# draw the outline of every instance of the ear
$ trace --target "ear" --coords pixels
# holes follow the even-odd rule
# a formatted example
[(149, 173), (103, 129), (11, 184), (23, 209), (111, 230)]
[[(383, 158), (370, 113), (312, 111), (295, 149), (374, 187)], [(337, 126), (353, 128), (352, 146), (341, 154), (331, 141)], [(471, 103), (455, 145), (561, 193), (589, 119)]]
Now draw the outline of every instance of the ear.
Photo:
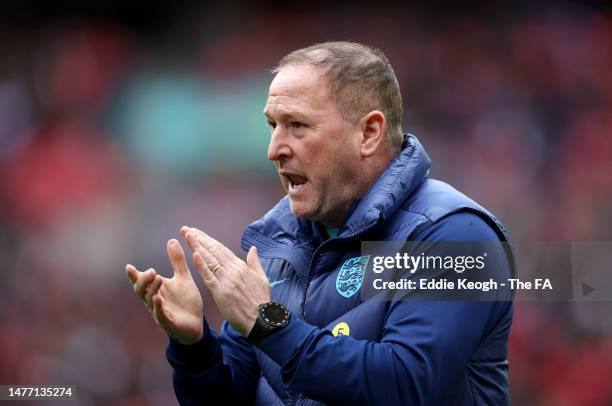
[(374, 154), (384, 140), (384, 136), (386, 128), (386, 119), (383, 113), (378, 110), (373, 110), (360, 119), (359, 124), (361, 134), (360, 145), (360, 151), (363, 158), (368, 157)]

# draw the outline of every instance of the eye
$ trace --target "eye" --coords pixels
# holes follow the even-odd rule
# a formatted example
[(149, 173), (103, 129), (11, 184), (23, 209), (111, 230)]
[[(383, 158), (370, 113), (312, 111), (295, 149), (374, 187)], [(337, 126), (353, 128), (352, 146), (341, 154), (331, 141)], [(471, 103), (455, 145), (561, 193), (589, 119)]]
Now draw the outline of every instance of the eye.
[(303, 123), (296, 121), (294, 121), (290, 123), (291, 127), (296, 128), (303, 128), (307, 127), (307, 125)]
[(268, 123), (267, 124), (272, 128), (270, 129), (275, 129), (276, 127), (276, 123), (274, 122), (268, 121)]

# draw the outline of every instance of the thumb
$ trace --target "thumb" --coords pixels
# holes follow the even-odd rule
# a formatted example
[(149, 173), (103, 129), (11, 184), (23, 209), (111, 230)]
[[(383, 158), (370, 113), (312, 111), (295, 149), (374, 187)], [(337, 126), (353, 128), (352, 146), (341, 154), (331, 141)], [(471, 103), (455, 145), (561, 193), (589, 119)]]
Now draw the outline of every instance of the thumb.
[(247, 254), (246, 262), (249, 268), (253, 269), (255, 271), (264, 275), (265, 275), (265, 273), (262, 265), (259, 258), (258, 251), (255, 245), (252, 245)]
[(174, 275), (180, 278), (192, 278), (188, 268), (184, 252), (180, 243), (175, 239), (170, 239), (167, 244), (167, 251), (174, 273)]

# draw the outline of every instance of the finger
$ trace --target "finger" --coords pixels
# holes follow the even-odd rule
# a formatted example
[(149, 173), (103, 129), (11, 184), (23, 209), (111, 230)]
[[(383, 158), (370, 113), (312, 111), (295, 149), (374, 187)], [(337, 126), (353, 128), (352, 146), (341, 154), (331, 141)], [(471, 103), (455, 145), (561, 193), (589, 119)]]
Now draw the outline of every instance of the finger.
[(186, 238), (191, 249), (195, 252), (199, 252), (203, 257), (205, 261), (207, 266), (212, 269), (218, 264), (223, 264), (211, 251), (208, 247), (208, 244), (205, 245), (200, 231), (192, 228), (186, 235)]
[(147, 306), (151, 309), (153, 309), (153, 303), (152, 298), (158, 291), (162, 284), (163, 280), (162, 276), (160, 275), (156, 275), (153, 281), (149, 287), (145, 295), (145, 302)]
[(202, 259), (207, 268), (214, 274), (218, 277), (220, 273), (222, 275), (227, 264), (220, 262), (218, 258), (214, 256), (208, 250), (201, 246), (193, 254), (197, 253)]
[(158, 322), (158, 323), (165, 324), (167, 323), (167, 318), (165, 315), (163, 311), (163, 301), (160, 295), (158, 294), (157, 294), (152, 297), (153, 308), (153, 312), (155, 317)]
[(150, 269), (141, 274), (136, 282), (133, 286), (134, 291), (138, 296), (144, 300), (144, 296), (146, 292), (146, 289), (152, 281), (156, 274), (155, 270), (151, 267)]
[(206, 249), (209, 252), (222, 264), (226, 264), (240, 259), (234, 255), (234, 253), (218, 241), (211, 237), (207, 234), (200, 230), (196, 228), (192, 228), (187, 235), (195, 235), (195, 239), (199, 242), (199, 245)]
[(205, 284), (214, 296), (219, 286), (219, 281), (215, 273), (212, 272), (208, 266), (205, 260), (199, 252), (195, 252), (193, 255), (193, 259), (200, 274)]
[(207, 241), (219, 251), (220, 255), (223, 255), (227, 261), (235, 262), (239, 261), (242, 262), (230, 249), (220, 242), (204, 233), (205, 239)]
[(168, 254), (172, 267), (174, 271), (174, 275), (180, 277), (189, 277), (190, 275), (186, 261), (185, 255), (181, 245), (176, 239), (170, 239), (167, 244), (167, 250)]
[(127, 264), (125, 268), (125, 270), (131, 283), (134, 284), (137, 280), (139, 276), (140, 272), (132, 265), (131, 264)]
[(261, 263), (259, 258), (258, 251), (255, 245), (252, 245), (247, 254), (246, 262), (249, 268), (256, 272), (261, 274), (267, 278), (263, 267)]
[(196, 233), (190, 230), (186, 232), (184, 236), (190, 249), (194, 252), (203, 247)]
[(181, 235), (183, 235), (183, 237), (186, 237), (186, 235), (190, 230), (191, 228), (187, 226), (182, 226), (180, 229)]

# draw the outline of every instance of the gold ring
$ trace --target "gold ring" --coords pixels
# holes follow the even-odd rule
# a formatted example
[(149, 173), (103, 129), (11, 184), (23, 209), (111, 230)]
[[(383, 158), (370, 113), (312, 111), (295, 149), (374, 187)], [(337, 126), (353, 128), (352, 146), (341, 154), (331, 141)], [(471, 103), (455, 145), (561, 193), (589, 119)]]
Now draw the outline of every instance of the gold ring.
[(220, 265), (219, 263), (215, 265), (211, 270), (212, 273), (214, 273), (220, 269), (221, 267), (221, 263)]

